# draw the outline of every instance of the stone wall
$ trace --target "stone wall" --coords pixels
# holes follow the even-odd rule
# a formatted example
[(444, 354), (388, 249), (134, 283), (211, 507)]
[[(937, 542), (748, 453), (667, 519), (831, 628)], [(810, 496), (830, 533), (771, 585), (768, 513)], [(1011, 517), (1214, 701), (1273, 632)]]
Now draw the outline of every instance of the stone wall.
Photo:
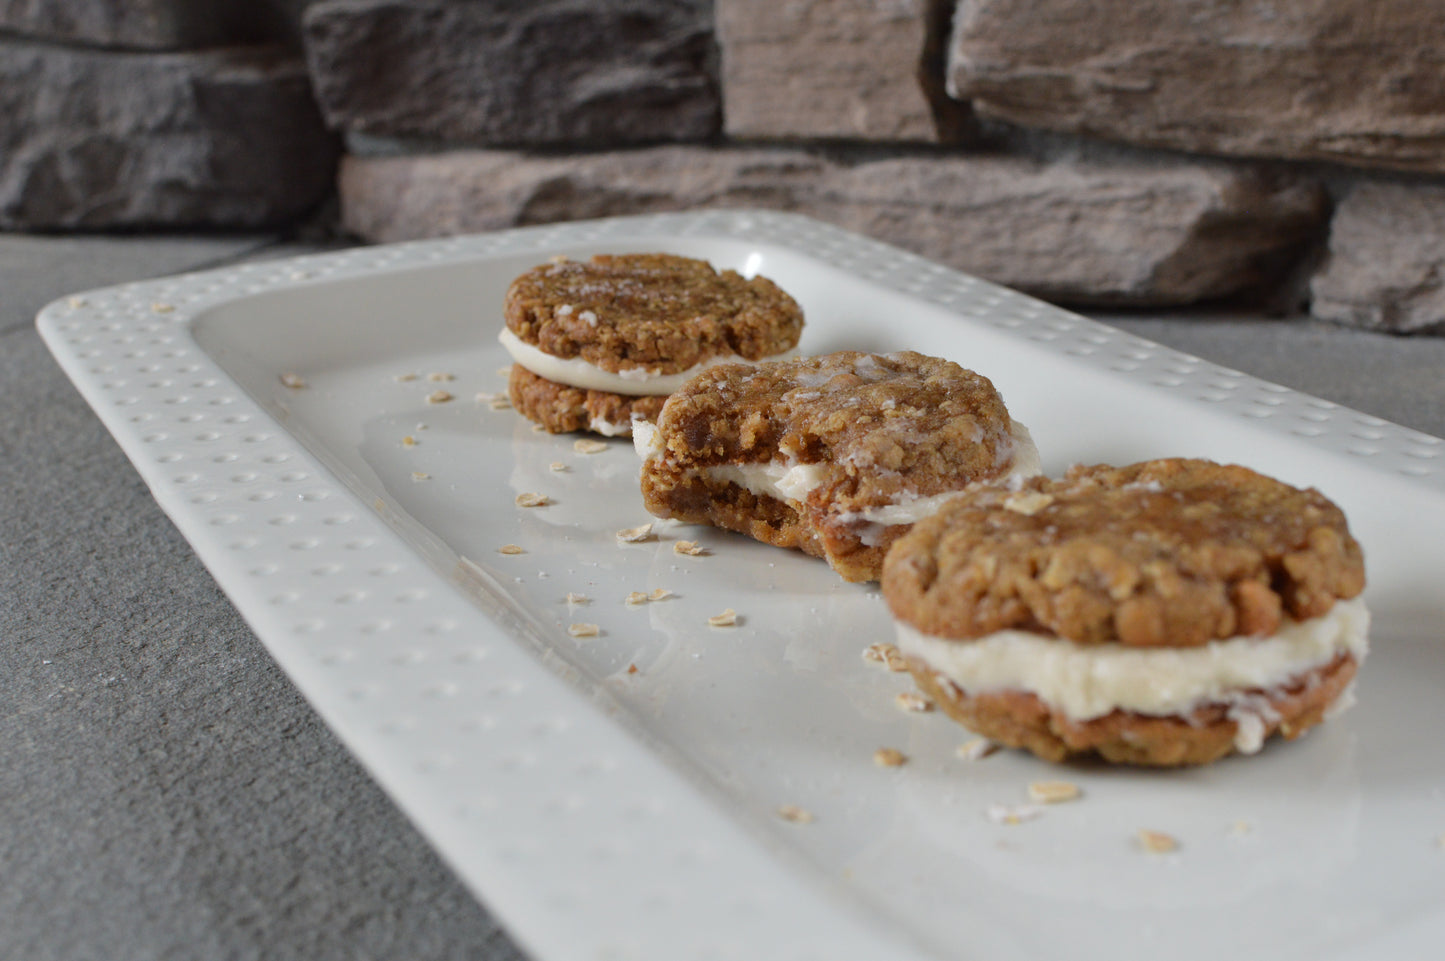
[[(1402, 0), (1176, 0), (315, 0), (136, 0), (119, 19), (105, 0), (0, 0), (0, 105), (22, 121), (0, 129), (0, 225), (14, 229), (276, 223), (300, 216), (335, 189), (344, 228), (369, 241), (387, 241), (559, 220), (659, 210), (754, 206), (797, 210), (1061, 303), (1167, 307), (1232, 299), (1393, 332), (1445, 332), (1445, 22), (1445, 6)], [(329, 134), (344, 144), (338, 164)]]
[(253, 228), (288, 223), (310, 212), (331, 193), (338, 154), (337, 137), (326, 128), (312, 96), (310, 78), (299, 50), (300, 2), (290, 0), (0, 0), (0, 199), (0, 229), (29, 230), (201, 227)]

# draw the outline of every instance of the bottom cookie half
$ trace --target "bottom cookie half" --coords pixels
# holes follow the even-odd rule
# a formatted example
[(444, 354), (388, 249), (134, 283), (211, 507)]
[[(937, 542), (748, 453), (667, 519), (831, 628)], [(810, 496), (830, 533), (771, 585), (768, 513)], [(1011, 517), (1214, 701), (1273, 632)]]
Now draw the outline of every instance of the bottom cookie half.
[(838, 575), (850, 582), (877, 581), (888, 546), (908, 529), (908, 524), (881, 528), (882, 533), (866, 544), (852, 528), (842, 523), (829, 523), (826, 518), (806, 516), (788, 503), (765, 494), (759, 494), (731, 482), (714, 481), (698, 477), (669, 478), (665, 485), (658, 477), (644, 469), (642, 477), (643, 504), (652, 514), (692, 523), (706, 524), (739, 533), (770, 545), (798, 550), (827, 562)]
[(525, 417), (541, 425), (552, 433), (588, 431), (606, 436), (627, 437), (631, 435), (631, 422), (634, 415), (654, 422), (666, 400), (666, 396), (633, 396), (573, 387), (543, 378), (514, 363), (509, 378), (509, 398), (514, 408)]
[(1187, 715), (1157, 716), (1117, 710), (1097, 718), (1079, 721), (1068, 718), (1030, 692), (1018, 690), (969, 694), (915, 658), (909, 658), (909, 668), (919, 686), (952, 718), (977, 733), (1006, 746), (1026, 749), (1051, 762), (1094, 755), (1111, 762), (1147, 766), (1177, 766), (1206, 764), (1238, 750), (1249, 750), (1276, 733), (1291, 741), (1322, 721), (1356, 675), (1357, 663), (1353, 655), (1344, 652), (1330, 662), (1297, 676), (1290, 684), (1269, 690), (1239, 692), (1252, 702), (1247, 714), (1223, 703), (1204, 704)]

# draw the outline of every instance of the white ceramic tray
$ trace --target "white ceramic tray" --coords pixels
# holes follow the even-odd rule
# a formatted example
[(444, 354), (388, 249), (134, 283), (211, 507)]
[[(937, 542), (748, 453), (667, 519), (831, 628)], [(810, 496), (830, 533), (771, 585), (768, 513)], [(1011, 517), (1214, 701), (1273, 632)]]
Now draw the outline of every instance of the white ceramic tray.
[[(724, 212), (599, 221), (350, 251), (114, 287), (51, 304), (38, 323), (52, 350), (262, 641), (341, 738), (522, 944), (541, 959), (1156, 958), (1421, 956), (1445, 943), (1445, 752), (1438, 743), (1445, 661), (1440, 573), (1445, 570), (1445, 446), (1438, 440), (1217, 367), (806, 218), (768, 213)], [(862, 648), (891, 634), (877, 591), (840, 582), (820, 563), (710, 530), (659, 525), (655, 541), (618, 545), (614, 532), (647, 522), (636, 491), (637, 459), (624, 441), (590, 456), (475, 397), (504, 390), (497, 334), (502, 290), (516, 273), (551, 256), (663, 249), (774, 277), (806, 307), (805, 350), (911, 348), (951, 358), (991, 376), (1055, 473), (1070, 464), (1187, 454), (1245, 463), (1338, 499), (1367, 550), (1376, 627), (1356, 709), (1299, 741), (1195, 771), (1152, 772), (1081, 765), (1063, 772), (1085, 795), (1021, 825), (995, 823), (986, 809), (1025, 801), (1028, 782), (1062, 773), (1020, 753), (967, 762), (954, 752), (968, 734), (938, 714), (904, 714), (893, 701), (908, 682), (864, 662)], [(1134, 838), (1141, 827), (1172, 833), (1182, 846), (1167, 856), (1142, 852)], [(880, 769), (871, 757), (883, 745), (906, 752), (905, 767)], [(623, 597), (659, 587), (676, 596), (630, 608)], [(550, 507), (516, 508), (520, 492), (547, 494)], [(706, 557), (673, 553), (679, 538), (701, 541)], [(813, 813), (806, 825), (777, 816), (784, 804)], [(599, 624), (598, 638), (570, 637), (572, 622)], [(707, 624), (727, 607), (742, 619), (731, 629)]]

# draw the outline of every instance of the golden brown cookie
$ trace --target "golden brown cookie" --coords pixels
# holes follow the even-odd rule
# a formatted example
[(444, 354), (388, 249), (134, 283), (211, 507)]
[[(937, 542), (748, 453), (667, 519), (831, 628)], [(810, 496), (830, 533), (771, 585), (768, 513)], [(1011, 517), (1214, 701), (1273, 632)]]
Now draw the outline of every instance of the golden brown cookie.
[(506, 325), (500, 339), (514, 360), (509, 390), (514, 407), (552, 432), (587, 430), (613, 436), (629, 435), (631, 417), (655, 418), (663, 399), (693, 373), (720, 362), (754, 362), (787, 353), (796, 347), (804, 321), (800, 306), (766, 277), (745, 278), (733, 270), (717, 271), (704, 261), (667, 254), (597, 255), (587, 261), (558, 260), (535, 267), (513, 280), (503, 305)]
[(1038, 458), (1026, 431), (1014, 422), (989, 380), (952, 362), (912, 352), (879, 355), (846, 351), (753, 367), (726, 365), (700, 373), (669, 398), (654, 428), (634, 438), (644, 461), (641, 483), (645, 508), (658, 516), (714, 525), (823, 558), (848, 581), (877, 580), (887, 547), (916, 520), (971, 483), (1038, 472)]
[(952, 716), (984, 735), (1053, 760), (1084, 752), (1131, 763), (1159, 765), (1205, 763), (1233, 750), (1252, 751), (1276, 731), (1291, 739), (1320, 720), (1347, 687), (1368, 648), (1362, 554), (1339, 508), (1317, 491), (1296, 488), (1248, 469), (1200, 460), (1167, 459), (1120, 467), (1076, 467), (1061, 481), (1034, 478), (1013, 490), (973, 489), (898, 540), (885, 563), (882, 589), (899, 628), (899, 645), (920, 685)]

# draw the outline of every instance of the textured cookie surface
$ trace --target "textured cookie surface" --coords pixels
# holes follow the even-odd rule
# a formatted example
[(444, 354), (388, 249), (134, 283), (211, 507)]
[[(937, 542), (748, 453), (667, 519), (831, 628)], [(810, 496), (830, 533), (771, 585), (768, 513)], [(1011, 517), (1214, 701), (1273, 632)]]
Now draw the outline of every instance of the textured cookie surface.
[[(1012, 421), (998, 393), (988, 379), (948, 361), (912, 352), (881, 355), (849, 351), (753, 367), (726, 364), (701, 373), (670, 397), (658, 420), (658, 453), (645, 462), (642, 479), (644, 505), (655, 514), (719, 526), (825, 558), (848, 580), (877, 579), (888, 540), (882, 525), (867, 520), (868, 511), (958, 489), (972, 482), (1002, 477), (1014, 466)], [(810, 469), (810, 487), (791, 500), (749, 491), (719, 475), (719, 469), (768, 465)]]
[(1060, 482), (1035, 477), (1017, 490), (978, 489), (951, 502), (896, 543), (885, 564), (882, 588), (894, 616), (928, 635), (966, 640), (1008, 628), (1043, 633), (1083, 643), (1119, 642), (1138, 646), (1193, 646), (1233, 636), (1273, 634), (1285, 618), (1301, 620), (1325, 614), (1337, 600), (1357, 596), (1364, 588), (1363, 556), (1338, 507), (1314, 489), (1300, 490), (1248, 469), (1199, 460), (1167, 459), (1120, 467), (1076, 467)]
[(765, 277), (745, 278), (733, 270), (717, 271), (705, 261), (656, 253), (652, 254), (598, 255), (586, 261), (565, 260), (537, 266), (513, 280), (506, 294), (504, 308), (506, 327), (522, 341), (561, 359), (581, 359), (610, 373), (640, 368), (664, 374), (678, 373), (715, 357), (734, 355), (754, 361), (792, 349), (799, 342), (804, 314), (794, 299)]

